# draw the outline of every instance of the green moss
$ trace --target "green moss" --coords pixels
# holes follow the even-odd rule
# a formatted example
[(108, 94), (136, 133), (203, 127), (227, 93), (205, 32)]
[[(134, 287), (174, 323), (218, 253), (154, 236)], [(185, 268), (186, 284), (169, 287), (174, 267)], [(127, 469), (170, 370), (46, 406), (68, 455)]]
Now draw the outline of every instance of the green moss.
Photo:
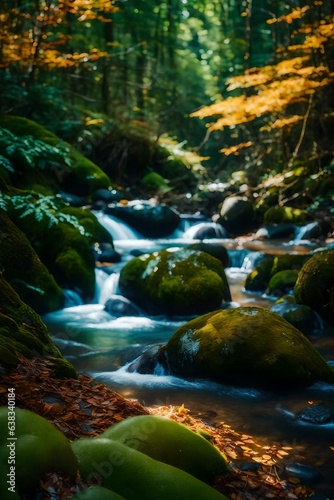
[[(69, 144), (65, 143), (65, 145), (68, 149), (68, 156), (71, 166), (66, 165), (53, 171), (53, 177), (64, 189), (76, 194), (83, 195), (87, 195), (100, 188), (108, 188), (111, 183), (107, 175), (95, 164), (84, 156)], [(37, 123), (22, 117), (9, 115), (2, 115), (0, 118), (0, 126), (19, 136), (24, 135), (30, 135), (51, 145), (55, 146), (59, 144), (60, 140), (57, 136)]]
[(156, 172), (150, 172), (143, 177), (141, 181), (141, 184), (144, 189), (150, 193), (162, 192), (166, 192), (170, 190), (171, 189), (166, 181), (161, 175)]
[(297, 280), (298, 276), (298, 270), (289, 269), (287, 270), (279, 271), (272, 276), (268, 284), (268, 289), (270, 293), (280, 294), (287, 293), (290, 289), (292, 290)]
[(295, 298), (297, 303), (307, 305), (321, 314), (327, 320), (334, 323), (334, 249), (321, 252), (315, 253), (304, 265), (301, 269), (294, 289)]
[(251, 291), (260, 291), (264, 292), (267, 288), (272, 277), (276, 274), (286, 270), (299, 270), (310, 257), (309, 255), (283, 254), (285, 255), (280, 255), (273, 258), (269, 258), (259, 264), (247, 277), (245, 281), (245, 289)]
[(128, 418), (106, 429), (99, 437), (106, 438), (122, 443), (143, 453), (154, 459), (181, 469), (199, 479), (205, 482), (212, 483), (216, 476), (229, 474), (226, 459), (208, 440), (183, 425), (165, 417), (150, 415), (142, 415)]
[(172, 315), (185, 314), (196, 314), (220, 307), (222, 300), (230, 300), (230, 293), (222, 262), (206, 253), (187, 249), (183, 249), (176, 252), (164, 251), (138, 257), (130, 261), (121, 271), (119, 287), (123, 295), (132, 300), (145, 310), (151, 314), (168, 314)]
[(312, 384), (316, 379), (334, 383), (334, 370), (327, 363), (303, 334), (278, 315), (265, 309), (241, 307), (241, 308), (212, 312), (188, 322), (176, 331), (167, 344), (166, 351), (169, 366), (173, 373), (185, 376), (206, 377), (225, 382), (240, 383), (246, 385), (252, 384), (286, 388), (287, 387)]
[[(44, 418), (28, 410), (19, 408), (15, 408), (15, 446), (16, 450), (15, 459), (16, 472), (15, 477), (15, 489), (17, 489), (21, 497), (29, 496), (38, 487), (39, 483), (46, 471), (51, 470), (57, 470), (74, 479), (76, 477), (78, 469), (78, 462), (71, 448), (68, 440), (62, 432), (53, 424)], [(0, 408), (0, 462), (2, 469), (5, 461), (7, 462), (9, 453), (8, 444), (6, 437), (8, 433), (8, 408), (4, 406)], [(2, 481), (0, 487), (0, 493), (5, 493), (2, 489), (4, 481)], [(2, 498), (11, 498), (5, 494)]]
[(94, 214), (90, 210), (83, 208), (78, 208), (70, 206), (61, 210), (62, 213), (68, 214), (77, 218), (79, 222), (84, 228), (87, 234), (87, 236), (91, 244), (95, 244), (93, 243), (98, 242), (114, 243), (110, 234), (99, 222)]
[(270, 279), (274, 258), (269, 258), (262, 262), (257, 266), (255, 268), (247, 277), (245, 283), (245, 289), (251, 291), (264, 291), (266, 288)]
[(75, 250), (71, 248), (66, 248), (60, 252), (55, 259), (54, 264), (54, 272), (58, 279), (64, 288), (77, 289), (85, 296), (92, 297), (94, 293), (95, 279), (94, 268), (90, 267), (87, 267), (86, 263), (82, 256)]
[(264, 215), (264, 220), (265, 224), (278, 223), (302, 223), (313, 219), (311, 215), (305, 210), (300, 209), (292, 207), (285, 206), (283, 207), (272, 207), (267, 210)]
[(31, 246), (24, 233), (19, 230), (9, 218), (5, 212), (0, 211), (0, 243), (1, 247), (0, 258), (0, 267), (6, 280), (10, 283), (19, 295), (21, 299), (40, 313), (44, 313), (59, 309), (63, 306), (64, 298), (61, 290), (54, 279)]
[(0, 273), (0, 361), (1, 365), (6, 367), (18, 364), (19, 356), (30, 358), (38, 356), (48, 356), (54, 359), (56, 370), (59, 376), (76, 377), (75, 369), (62, 357), (60, 352), (53, 342), (46, 327), (37, 313), (26, 304), (22, 302), (17, 294)]

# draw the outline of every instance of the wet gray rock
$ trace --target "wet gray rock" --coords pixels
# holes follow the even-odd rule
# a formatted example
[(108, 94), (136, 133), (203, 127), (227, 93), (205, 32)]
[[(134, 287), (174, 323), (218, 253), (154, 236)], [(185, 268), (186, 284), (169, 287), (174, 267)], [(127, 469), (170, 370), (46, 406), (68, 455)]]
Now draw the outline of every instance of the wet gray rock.
[(108, 313), (112, 315), (117, 317), (130, 316), (143, 316), (142, 310), (128, 299), (122, 296), (118, 295), (112, 295), (107, 301), (104, 308)]
[(297, 463), (291, 463), (285, 465), (285, 472), (290, 476), (299, 478), (303, 483), (310, 484), (315, 482), (321, 478), (321, 473), (317, 470), (307, 465), (295, 462)]
[(298, 419), (308, 423), (317, 424), (325, 424), (329, 423), (334, 422), (334, 404), (317, 404), (311, 405), (302, 410), (297, 416)]

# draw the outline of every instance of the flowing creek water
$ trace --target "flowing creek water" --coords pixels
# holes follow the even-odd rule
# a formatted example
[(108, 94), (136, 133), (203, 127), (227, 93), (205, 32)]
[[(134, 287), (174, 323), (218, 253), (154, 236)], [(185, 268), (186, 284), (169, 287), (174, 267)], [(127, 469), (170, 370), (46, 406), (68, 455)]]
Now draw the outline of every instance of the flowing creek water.
[[(78, 371), (88, 373), (125, 397), (136, 399), (146, 405), (183, 405), (209, 425), (224, 421), (237, 431), (255, 436), (260, 442), (292, 447), (293, 451), (286, 461), (305, 464), (322, 473), (314, 488), (326, 498), (334, 498), (334, 422), (320, 425), (308, 424), (296, 418), (297, 413), (311, 402), (334, 402), (334, 386), (318, 383), (308, 388), (277, 393), (248, 387), (234, 387), (202, 380), (186, 380), (159, 372), (149, 375), (128, 372), (127, 366), (150, 346), (166, 342), (176, 329), (191, 318), (177, 318), (134, 316), (113, 317), (104, 310), (104, 304), (110, 295), (118, 294), (118, 279), (120, 268), (133, 256), (130, 252), (150, 252), (171, 247), (181, 247), (195, 242), (189, 238), (191, 224), (185, 220), (183, 227), (168, 238), (161, 240), (147, 240), (119, 220), (97, 213), (100, 222), (107, 228), (114, 238), (115, 249), (122, 254), (122, 264), (113, 264), (111, 275), (100, 269), (96, 269), (96, 283), (95, 304), (82, 304), (74, 292), (67, 294), (70, 307), (45, 315), (43, 318), (63, 354), (71, 361)], [(314, 247), (308, 242), (297, 237), (292, 241), (250, 241), (242, 238), (236, 239), (210, 240), (222, 244), (228, 249), (231, 267), (226, 269), (233, 301), (231, 305), (269, 307), (275, 298), (243, 291), (243, 284), (247, 275), (253, 268), (261, 252), (277, 255), (281, 253), (309, 253)], [(323, 328), (312, 332), (311, 340), (328, 362), (334, 362), (334, 341), (333, 328)]]

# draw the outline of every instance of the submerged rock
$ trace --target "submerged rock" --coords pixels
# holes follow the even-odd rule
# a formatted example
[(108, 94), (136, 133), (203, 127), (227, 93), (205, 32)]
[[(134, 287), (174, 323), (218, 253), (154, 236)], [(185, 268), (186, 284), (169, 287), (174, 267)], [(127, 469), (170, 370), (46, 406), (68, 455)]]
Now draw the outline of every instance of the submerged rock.
[(318, 312), (323, 318), (332, 323), (334, 322), (334, 250), (328, 250), (315, 253), (304, 265), (301, 269), (295, 286), (294, 291), (296, 302), (309, 306)]
[(314, 404), (307, 407), (300, 411), (297, 416), (298, 419), (309, 423), (316, 424), (325, 424), (329, 423), (334, 422), (334, 403), (329, 403), (327, 404)]
[(307, 484), (313, 483), (321, 478), (321, 473), (317, 470), (307, 465), (298, 463), (285, 464), (285, 469), (286, 473), (290, 476), (296, 477), (298, 478)]
[(204, 252), (186, 249), (174, 251), (166, 250), (143, 255), (135, 258), (125, 265), (120, 274), (119, 287), (122, 295), (133, 301), (149, 314), (156, 315), (160, 314), (175, 315), (195, 315), (219, 308), (223, 300), (228, 301), (232, 299), (222, 263), (217, 259)]
[(131, 301), (124, 297), (119, 295), (112, 295), (105, 304), (105, 310), (112, 315), (117, 317), (128, 316), (141, 316), (142, 312), (139, 307), (132, 303)]
[(197, 318), (180, 327), (169, 340), (165, 349), (166, 359), (171, 372), (186, 377), (200, 377), (209, 378), (222, 382), (283, 388), (308, 385), (317, 380), (322, 380), (330, 383), (334, 382), (334, 371), (303, 334), (278, 315), (267, 310), (253, 307), (241, 307), (239, 308), (212, 312)]

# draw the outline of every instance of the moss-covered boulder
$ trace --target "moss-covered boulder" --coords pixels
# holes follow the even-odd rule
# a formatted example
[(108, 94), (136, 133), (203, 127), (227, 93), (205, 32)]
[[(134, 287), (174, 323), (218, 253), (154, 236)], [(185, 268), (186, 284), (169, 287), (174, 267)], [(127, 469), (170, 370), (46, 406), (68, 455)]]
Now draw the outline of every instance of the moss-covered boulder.
[(166, 463), (183, 470), (205, 482), (212, 483), (216, 476), (229, 474), (226, 459), (211, 443), (202, 436), (194, 432), (184, 425), (164, 417), (151, 415), (142, 415), (128, 418), (110, 427), (100, 435), (100, 437), (118, 441), (147, 455), (156, 460)]
[[(274, 275), (283, 271), (289, 270), (298, 271), (310, 257), (309, 255), (285, 254), (274, 257), (269, 257), (258, 265), (247, 277), (245, 281), (245, 289), (249, 291), (264, 292), (268, 287), (269, 282)], [(275, 285), (275, 282), (271, 284)]]
[(152, 238), (166, 237), (172, 233), (178, 227), (180, 220), (179, 215), (175, 210), (164, 205), (157, 205), (147, 201), (135, 200), (125, 205), (121, 204), (110, 204), (105, 210), (106, 214), (116, 217), (125, 222), (145, 237)]
[(334, 369), (330, 367), (305, 336), (280, 316), (268, 310), (251, 307), (241, 307), (239, 308), (212, 312), (197, 318), (180, 327), (171, 338), (165, 348), (167, 362), (172, 373), (187, 377), (200, 377), (209, 378), (226, 383), (239, 383), (243, 385), (256, 385), (281, 388), (309, 385), (318, 380), (334, 383)]
[(204, 252), (186, 249), (173, 252), (168, 250), (143, 255), (132, 260), (121, 270), (119, 285), (122, 294), (134, 302), (149, 314), (186, 315), (200, 314), (220, 307), (223, 300), (227, 301), (231, 300), (229, 288), (222, 263), (217, 259)]
[(288, 269), (286, 270), (280, 271), (273, 275), (270, 280), (268, 284), (268, 293), (277, 296), (281, 296), (287, 293), (291, 290), (293, 290), (295, 284), (297, 280), (299, 271), (295, 269)]
[(334, 323), (334, 250), (327, 250), (315, 253), (303, 266), (300, 271), (297, 281), (294, 288), (294, 292), (297, 303), (306, 305), (317, 311), (324, 318), (329, 322)]
[(50, 356), (55, 362), (57, 375), (67, 377), (76, 377), (75, 371), (71, 364), (63, 358), (60, 352), (53, 342), (46, 327), (36, 312), (23, 302), (21, 300), (17, 294), (0, 273), (0, 364), (5, 367), (16, 366), (19, 362), (19, 356), (29, 358), (43, 356)]
[[(10, 471), (9, 464), (14, 464), (14, 484), (13, 488), (19, 492), (21, 498), (31, 495), (38, 486), (45, 473), (50, 470), (62, 471), (66, 475), (75, 478), (78, 470), (78, 462), (65, 435), (53, 424), (44, 418), (26, 409), (15, 408), (15, 417), (8, 412), (8, 408), (3, 406), (0, 410), (0, 472)], [(5, 475), (3, 475), (0, 485), (1, 498), (5, 500), (11, 498), (11, 494), (5, 481)], [(8, 440), (8, 429), (14, 429), (15, 441), (12, 439)]]
[[(65, 164), (54, 169), (50, 169), (49, 177), (66, 191), (80, 195), (88, 195), (100, 188), (108, 188), (111, 183), (107, 175), (95, 164), (84, 156), (68, 143), (63, 143), (68, 151), (68, 155), (69, 165)], [(55, 134), (33, 121), (22, 117), (9, 115), (0, 115), (0, 126), (8, 130), (18, 136), (31, 136), (48, 144), (55, 146), (59, 145), (61, 141)], [(46, 182), (40, 174), (37, 181)]]
[(94, 439), (84, 438), (72, 442), (71, 446), (78, 460), (81, 478), (85, 481), (100, 485), (115, 492), (128, 500), (169, 500), (173, 499), (196, 500), (227, 500), (226, 497), (210, 486), (178, 468), (154, 459), (117, 441), (101, 437)]
[(86, 301), (93, 297), (95, 286), (95, 260), (93, 250), (89, 240), (85, 234), (81, 234), (77, 228), (65, 223), (60, 223), (50, 229), (45, 240), (40, 242), (40, 248), (39, 253), (42, 259), (53, 274), (59, 284), (63, 288), (76, 290)]
[(308, 306), (300, 304), (296, 304), (293, 295), (288, 295), (282, 297), (275, 302), (270, 308), (270, 310), (281, 316), (298, 329), (306, 335), (312, 333), (313, 329), (319, 328), (319, 321), (314, 311)]
[(70, 206), (61, 209), (61, 213), (70, 215), (76, 218), (83, 227), (85, 229), (86, 235), (91, 244), (97, 243), (109, 243), (113, 246), (113, 241), (112, 237), (108, 231), (101, 225), (96, 217), (90, 210), (83, 208)]
[(254, 212), (252, 204), (246, 199), (241, 197), (236, 196), (232, 196), (225, 199), (220, 209), (219, 214), (220, 216), (217, 222), (218, 222), (229, 232), (233, 234), (240, 234), (250, 229), (252, 223), (254, 218)]
[(264, 220), (265, 224), (271, 224), (292, 223), (303, 223), (308, 221), (313, 220), (313, 217), (305, 210), (288, 206), (281, 207), (275, 206), (277, 207), (272, 207), (267, 210), (264, 215)]
[(41, 314), (62, 308), (64, 303), (64, 299), (62, 291), (54, 279), (31, 246), (25, 234), (16, 227), (5, 212), (0, 210), (0, 268), (5, 278), (19, 295), (21, 299), (34, 309)]

